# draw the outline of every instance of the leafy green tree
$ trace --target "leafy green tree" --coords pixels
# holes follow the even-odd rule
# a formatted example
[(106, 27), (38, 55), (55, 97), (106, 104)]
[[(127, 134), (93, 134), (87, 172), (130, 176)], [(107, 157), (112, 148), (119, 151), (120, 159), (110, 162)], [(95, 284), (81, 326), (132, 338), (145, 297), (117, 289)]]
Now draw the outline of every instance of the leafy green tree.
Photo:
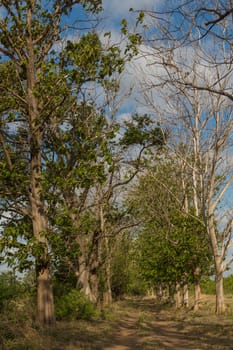
[(182, 283), (187, 282), (194, 283), (194, 272), (197, 265), (201, 267), (201, 271), (202, 275), (208, 274), (211, 260), (207, 241), (204, 234), (202, 225), (197, 223), (194, 218), (182, 216), (177, 213), (171, 220), (172, 228), (164, 227), (152, 223), (142, 231), (138, 239), (138, 246), (140, 258), (141, 273), (147, 281), (155, 285), (158, 283), (167, 283), (171, 282), (175, 284), (177, 282)]
[(182, 186), (180, 182), (182, 181), (181, 170), (177, 165), (174, 158), (170, 159), (157, 160), (157, 165), (149, 172), (140, 179), (139, 183), (130, 195), (129, 200), (136, 209), (138, 214), (142, 221), (140, 232), (137, 240), (138, 252), (138, 259), (142, 275), (147, 282), (152, 284), (161, 283), (176, 283), (183, 284), (189, 282), (194, 283), (196, 278), (195, 272), (197, 267), (201, 270), (201, 275), (208, 274), (212, 262), (208, 240), (206, 236), (205, 229), (202, 218), (194, 216), (194, 210), (191, 209), (187, 212), (184, 208), (183, 204), (189, 192), (187, 183), (186, 194), (181, 191)]
[[(51, 204), (50, 215), (52, 226), (55, 230), (57, 235), (53, 242), (53, 250), (57, 252), (56, 256), (62, 258), (61, 252), (66, 255), (66, 260), (77, 276), (77, 285), (92, 302), (100, 300), (108, 304), (111, 300), (111, 283), (110, 279), (111, 271), (111, 255), (114, 250), (114, 246), (121, 232), (129, 226), (127, 211), (117, 202), (128, 184), (133, 180), (144, 164), (143, 157), (143, 152), (150, 147), (162, 144), (163, 136), (157, 125), (153, 126), (152, 122), (148, 116), (134, 116), (131, 123), (126, 123), (123, 137), (116, 139), (116, 134), (119, 129), (118, 124), (109, 127), (104, 115), (97, 111), (93, 106), (83, 105), (78, 107), (76, 113), (80, 113), (79, 118), (68, 119), (69, 127), (59, 131), (59, 135), (52, 146), (56, 156), (47, 168), (46, 182), (49, 186), (46, 190), (48, 200)], [(130, 147), (138, 147), (129, 161)], [(57, 167), (58, 172), (51, 182), (52, 175)], [(132, 135), (135, 129), (137, 133), (137, 139)], [(69, 257), (65, 251), (64, 245), (70, 253)], [(157, 132), (157, 139), (153, 137)]]
[[(97, 187), (113, 177), (112, 156), (110, 150), (110, 140), (114, 138), (116, 129), (109, 127), (104, 108), (97, 105), (90, 93), (89, 87), (102, 88), (101, 92), (115, 84), (114, 75), (122, 71), (125, 59), (130, 57), (140, 39), (139, 36), (128, 35), (129, 40), (123, 60), (118, 46), (113, 46), (108, 49), (103, 48), (95, 31), (83, 34), (77, 42), (69, 41), (65, 42), (63, 51), (56, 48), (56, 44), (65, 39), (64, 17), (69, 16), (73, 8), (82, 16), (84, 12), (90, 16), (101, 11), (101, 1), (65, 1), (55, 0), (49, 3), (37, 0), (29, 1), (1, 1), (3, 13), (0, 23), (1, 82), (0, 87), (2, 98), (0, 104), (1, 119), (0, 126), (1, 213), (3, 218), (1, 245), (1, 250), (8, 255), (8, 262), (18, 261), (21, 270), (35, 263), (37, 279), (37, 300), (38, 320), (43, 324), (54, 324), (55, 320), (51, 279), (52, 275), (51, 266), (61, 256), (69, 263), (77, 258), (77, 270), (80, 276), (81, 259), (93, 261), (92, 272), (96, 270), (96, 259), (89, 257), (97, 254), (101, 229), (99, 211), (101, 199), (97, 194)], [(138, 169), (130, 171), (127, 181), (121, 181), (115, 187), (127, 184), (136, 174)], [(93, 198), (98, 198), (98, 203), (93, 216)], [(137, 168), (145, 144), (136, 160)], [(124, 22), (124, 34), (128, 34), (127, 24)], [(62, 246), (66, 246), (62, 255)]]
[[(72, 112), (73, 104), (80, 90), (80, 82), (77, 90), (73, 91), (71, 82), (75, 77), (67, 76), (68, 72), (62, 65), (64, 61), (62, 54), (54, 49), (54, 45), (61, 39), (63, 34), (62, 19), (72, 11), (73, 6), (77, 5), (80, 13), (84, 10), (91, 14), (100, 10), (101, 1), (57, 1), (46, 3), (39, 1), (1, 1), (1, 7), (4, 13), (0, 21), (0, 43), (2, 80), (0, 86), (2, 98), (0, 103), (1, 119), (1, 176), (2, 180), (1, 191), (1, 210), (5, 218), (6, 229), (4, 233), (10, 243), (14, 242), (18, 248), (26, 247), (26, 256), (30, 258), (30, 254), (36, 259), (37, 285), (38, 319), (43, 324), (51, 324), (55, 323), (49, 252), (50, 248), (48, 236), (49, 224), (47, 209), (47, 202), (43, 192), (44, 172), (46, 165), (46, 142), (51, 131), (64, 122), (64, 115)], [(10, 215), (10, 220), (31, 222), (31, 231), (29, 224), (20, 228), (21, 239), (17, 232), (18, 226), (9, 224), (8, 219)], [(68, 50), (71, 44), (67, 43)], [(22, 254), (20, 248), (18, 254)]]

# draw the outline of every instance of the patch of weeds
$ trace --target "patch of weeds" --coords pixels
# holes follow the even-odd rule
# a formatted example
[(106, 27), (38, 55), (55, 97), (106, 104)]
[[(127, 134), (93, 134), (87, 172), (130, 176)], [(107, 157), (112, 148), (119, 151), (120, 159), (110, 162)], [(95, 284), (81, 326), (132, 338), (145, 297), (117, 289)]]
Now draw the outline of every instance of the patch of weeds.
[(77, 319), (90, 320), (96, 315), (95, 305), (85, 298), (85, 297), (81, 292), (76, 289), (72, 289), (66, 294), (57, 298), (56, 298), (55, 302), (56, 318), (59, 320), (73, 320)]
[(111, 308), (106, 308), (99, 310), (96, 314), (97, 318), (101, 319), (102, 320), (110, 321), (114, 321), (116, 320), (116, 316), (114, 312)]
[(147, 323), (148, 319), (146, 314), (142, 313), (141, 312), (137, 319), (135, 325), (136, 323), (136, 327), (141, 330), (142, 329), (147, 329), (149, 328)]

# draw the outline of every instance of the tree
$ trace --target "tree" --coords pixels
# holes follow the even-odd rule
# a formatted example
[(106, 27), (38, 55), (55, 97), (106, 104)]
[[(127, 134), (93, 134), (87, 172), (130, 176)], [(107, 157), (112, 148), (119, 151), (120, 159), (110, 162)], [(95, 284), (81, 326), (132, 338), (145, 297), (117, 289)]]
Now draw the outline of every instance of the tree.
[[(102, 301), (106, 303), (111, 302), (111, 255), (118, 237), (121, 232), (135, 224), (127, 222), (129, 213), (121, 205), (123, 194), (126, 188), (133, 180), (142, 167), (144, 154), (147, 149), (161, 145), (164, 141), (164, 137), (160, 128), (152, 123), (149, 116), (133, 116), (131, 122), (127, 122), (122, 137), (118, 136), (119, 127), (114, 124), (110, 126), (105, 116), (96, 110), (93, 105), (82, 105), (77, 111), (81, 108), (81, 117), (67, 120), (69, 127), (64, 130), (59, 130), (59, 134), (52, 148), (56, 155), (52, 157), (53, 161), (49, 165), (47, 170), (47, 198), (51, 204), (56, 202), (56, 206), (52, 205), (50, 209), (52, 226), (56, 233), (53, 248), (59, 257), (59, 251), (54, 247), (57, 245), (59, 250), (61, 245), (69, 250), (73, 247), (76, 253), (67, 260), (77, 276), (77, 285), (89, 299), (95, 302)], [(54, 169), (58, 169), (59, 173), (51, 181)], [(61, 253), (67, 255), (63, 248)]]
[[(43, 174), (45, 167), (45, 161), (42, 155), (48, 126), (56, 126), (62, 116), (71, 108), (73, 99), (70, 85), (65, 72), (56, 68), (59, 58), (59, 53), (53, 50), (54, 46), (62, 37), (62, 18), (70, 13), (74, 5), (78, 6), (79, 11), (85, 10), (90, 13), (99, 12), (101, 1), (81, 1), (55, 1), (46, 5), (40, 1), (1, 1), (1, 7), (5, 13), (0, 22), (0, 36), (1, 70), (3, 74), (1, 84), (1, 175), (4, 180), (1, 189), (1, 197), (2, 213), (7, 213), (5, 220), (8, 221), (9, 213), (14, 213), (14, 219), (30, 221), (32, 229), (32, 235), (30, 231), (30, 224), (20, 228), (27, 246), (31, 251), (36, 260), (37, 282), (37, 299), (38, 319), (43, 324), (55, 324), (49, 255), (47, 204), (43, 192)], [(12, 239), (19, 245), (23, 245), (11, 230)]]
[(198, 267), (202, 276), (209, 273), (211, 261), (208, 241), (205, 232), (205, 228), (201, 219), (195, 216), (193, 208), (190, 206), (188, 212), (184, 210), (184, 201), (192, 202), (192, 197), (190, 197), (191, 182), (186, 183), (185, 191), (181, 191), (182, 185), (182, 170), (179, 166), (180, 160), (174, 156), (157, 162), (156, 166), (140, 178), (139, 185), (131, 193), (133, 205), (137, 208), (139, 214), (142, 218), (141, 228), (138, 240), (139, 259), (141, 268), (141, 272), (145, 279), (151, 284), (169, 284), (184, 285), (189, 282), (195, 283), (196, 276), (195, 274)]

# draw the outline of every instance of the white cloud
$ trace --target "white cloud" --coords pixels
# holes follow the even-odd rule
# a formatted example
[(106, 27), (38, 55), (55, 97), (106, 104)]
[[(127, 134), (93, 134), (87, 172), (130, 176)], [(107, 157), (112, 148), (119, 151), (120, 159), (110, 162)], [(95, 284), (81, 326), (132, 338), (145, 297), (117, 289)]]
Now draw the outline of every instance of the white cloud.
[[(134, 98), (141, 101), (141, 109), (144, 102), (148, 110), (154, 109), (156, 105), (161, 109), (165, 104), (167, 113), (174, 114), (174, 106), (171, 106), (173, 100), (167, 98), (173, 95), (175, 91), (171, 84), (168, 84), (171, 78), (178, 81), (184, 79), (191, 84), (196, 80), (196, 84), (200, 86), (214, 87), (216, 89), (220, 89), (222, 80), (219, 80), (219, 76), (224, 77), (225, 83), (225, 89), (231, 90), (233, 78), (233, 72), (225, 65), (217, 66), (203, 57), (203, 50), (194, 49), (190, 47), (184, 47), (177, 49), (174, 55), (169, 56), (169, 53), (162, 55), (159, 49), (144, 45), (141, 45), (139, 54), (132, 62), (127, 65), (127, 78), (123, 80), (124, 84), (134, 86)], [(199, 98), (207, 110), (210, 102), (210, 94), (206, 91), (199, 91)], [(227, 98), (222, 97), (222, 107), (232, 104)], [(211, 103), (217, 99), (217, 95), (211, 97)], [(172, 68), (174, 63), (177, 68)], [(170, 62), (167, 64), (163, 63)]]
[(130, 113), (121, 113), (123, 114), (119, 114), (117, 117), (117, 121), (120, 123), (128, 122), (132, 120), (132, 114)]

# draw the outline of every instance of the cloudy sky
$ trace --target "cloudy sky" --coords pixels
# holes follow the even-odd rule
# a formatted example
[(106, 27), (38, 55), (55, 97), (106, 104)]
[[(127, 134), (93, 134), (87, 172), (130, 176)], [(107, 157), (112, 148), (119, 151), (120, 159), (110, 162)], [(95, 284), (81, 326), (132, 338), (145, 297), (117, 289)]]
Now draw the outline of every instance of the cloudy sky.
[[(103, 32), (107, 31), (111, 31), (111, 37), (113, 42), (120, 42), (121, 33), (120, 32), (120, 26), (122, 19), (126, 19), (128, 22), (128, 26), (132, 29), (135, 24), (136, 20), (137, 14), (128, 10), (131, 8), (136, 11), (152, 9), (156, 10), (161, 2), (164, 4), (164, 1), (160, 0), (127, 0), (123, 1), (115, 0), (103, 0), (103, 5), (104, 11), (101, 15), (104, 19), (102, 24)], [(143, 106), (138, 104), (137, 102), (140, 98), (137, 91), (136, 91), (139, 84), (139, 76), (143, 73), (144, 69), (147, 64), (146, 60), (143, 58), (141, 59), (137, 58), (137, 63), (135, 60), (134, 64), (127, 64), (125, 72), (121, 82), (122, 93), (127, 95), (127, 92), (133, 88), (130, 98), (125, 99), (119, 112), (120, 116), (124, 120), (137, 110), (142, 110), (145, 108)]]

